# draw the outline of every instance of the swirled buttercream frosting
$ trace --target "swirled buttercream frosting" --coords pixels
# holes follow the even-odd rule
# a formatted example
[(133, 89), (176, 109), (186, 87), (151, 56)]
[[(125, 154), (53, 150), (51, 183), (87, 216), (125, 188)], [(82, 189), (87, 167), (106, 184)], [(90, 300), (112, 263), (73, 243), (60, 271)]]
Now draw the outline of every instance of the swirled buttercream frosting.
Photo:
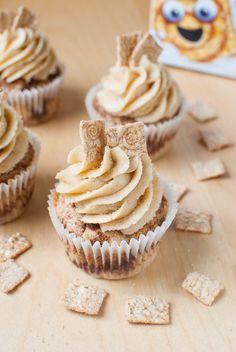
[(101, 84), (101, 88), (97, 94), (98, 104), (107, 112), (114, 116), (127, 117), (146, 123), (155, 123), (162, 119), (170, 119), (177, 113), (180, 108), (182, 100), (180, 91), (177, 84), (171, 77), (166, 68), (158, 63), (157, 59), (160, 53), (160, 49), (150, 34), (144, 34), (135, 33), (128, 35), (124, 35), (118, 38), (117, 61), (116, 65), (109, 70), (109, 74), (102, 79)]
[(21, 120), (17, 112), (13, 108), (8, 105), (7, 100), (7, 96), (4, 92), (0, 92), (0, 174), (6, 173), (12, 170), (24, 157), (28, 149), (29, 142), (28, 139), (28, 135), (24, 128)]
[(146, 150), (146, 144), (144, 134), (144, 127), (142, 123), (134, 123), (122, 126), (105, 129), (103, 121), (82, 121), (80, 127), (81, 144), (73, 149), (69, 154), (68, 159), (69, 167), (57, 174), (56, 178), (58, 182), (56, 186), (56, 192), (64, 197), (66, 202), (73, 204), (82, 221), (89, 224), (99, 224), (103, 232), (110, 231), (120, 231), (127, 236), (133, 234), (154, 218), (161, 204), (163, 195), (161, 183), (153, 167)]
[(55, 73), (58, 67), (58, 63), (56, 55), (54, 51), (51, 47), (46, 37), (35, 28), (32, 21), (26, 21), (30, 15), (33, 16), (28, 10), (25, 14), (24, 9), (20, 8), (16, 14), (7, 13), (4, 17), (8, 17), (8, 22), (4, 19), (5, 26), (2, 25), (3, 17), (2, 12), (0, 15), (0, 38), (0, 77), (8, 83), (11, 83), (20, 80), (27, 82), (34, 80), (42, 81), (47, 79), (50, 75)]

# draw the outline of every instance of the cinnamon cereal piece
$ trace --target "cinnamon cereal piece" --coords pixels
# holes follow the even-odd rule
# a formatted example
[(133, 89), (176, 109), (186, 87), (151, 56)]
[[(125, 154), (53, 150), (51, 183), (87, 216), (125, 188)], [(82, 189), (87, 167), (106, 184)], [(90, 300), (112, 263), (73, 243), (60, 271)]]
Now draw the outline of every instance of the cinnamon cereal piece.
[(215, 151), (228, 147), (232, 144), (219, 129), (210, 129), (206, 130), (201, 130), (200, 132), (200, 136), (202, 141), (209, 151)]
[(95, 121), (82, 121), (80, 125), (80, 134), (82, 146), (85, 157), (86, 162), (88, 165), (95, 166), (99, 165), (103, 157), (105, 145), (105, 122), (101, 120)]
[(12, 29), (15, 30), (18, 28), (30, 28), (34, 29), (36, 26), (36, 18), (34, 13), (33, 13), (25, 7), (24, 6), (20, 6), (18, 9), (16, 14), (15, 15), (12, 25)]
[(31, 248), (32, 244), (31, 243), (26, 237), (19, 233), (14, 233), (16, 234), (8, 235), (1, 235), (0, 238), (0, 262), (4, 261), (8, 259), (12, 259), (18, 256), (24, 252), (28, 249)]
[(226, 170), (224, 165), (220, 159), (216, 158), (217, 159), (213, 159), (206, 161), (198, 162), (194, 162), (191, 164), (195, 175), (198, 181), (201, 181), (222, 176), (226, 174)]
[(122, 148), (126, 152), (129, 157), (139, 156), (147, 152), (146, 145), (144, 130), (144, 125), (140, 122), (136, 122), (138, 123), (127, 124), (123, 126), (113, 127), (107, 128), (106, 132), (107, 144), (108, 146), (113, 147), (118, 146)]
[(70, 284), (65, 293), (64, 298), (64, 303), (66, 308), (77, 312), (82, 313), (89, 315), (98, 315), (99, 312), (104, 300), (108, 293), (103, 289), (95, 286), (79, 285), (77, 281), (71, 284)]
[(10, 30), (11, 27), (14, 19), (15, 14), (12, 12), (11, 12), (4, 11), (0, 12), (0, 33), (4, 32), (6, 30)]
[(212, 232), (212, 228), (211, 224), (212, 216), (210, 213), (204, 211), (192, 210), (182, 208), (181, 207), (177, 213), (175, 220), (175, 225), (176, 229), (180, 230), (198, 232), (202, 233), (207, 234)]
[(131, 33), (127, 33), (119, 36), (117, 36), (117, 64), (123, 66), (128, 66), (131, 55), (140, 38), (141, 38), (141, 33), (139, 32), (135, 32)]
[(187, 276), (182, 284), (182, 287), (194, 296), (198, 300), (206, 305), (207, 305), (211, 306), (215, 299), (218, 295), (223, 289), (223, 287), (217, 280), (213, 280), (204, 275), (201, 274), (197, 272), (192, 272), (187, 275)]
[(131, 323), (155, 324), (169, 324), (170, 322), (169, 307), (169, 303), (162, 299), (155, 297), (154, 298), (146, 296), (135, 296), (128, 298), (126, 305), (126, 310), (125, 312), (126, 320)]
[(191, 106), (190, 104), (188, 111), (191, 116), (198, 122), (206, 122), (217, 118), (218, 117), (216, 112), (212, 106), (211, 106), (207, 103), (201, 98), (198, 98)]
[(177, 201), (180, 201), (183, 197), (188, 191), (188, 188), (184, 185), (182, 184), (170, 183), (170, 185), (176, 194), (177, 198)]
[(29, 272), (24, 268), (11, 259), (7, 260), (7, 261), (0, 263), (0, 291), (5, 292), (3, 293), (8, 293), (14, 289), (29, 277)]
[(143, 55), (147, 55), (150, 61), (156, 63), (159, 56), (162, 50), (161, 48), (154, 39), (151, 34), (147, 33), (145, 33), (136, 46), (133, 51), (130, 59), (130, 63), (133, 65), (137, 65)]

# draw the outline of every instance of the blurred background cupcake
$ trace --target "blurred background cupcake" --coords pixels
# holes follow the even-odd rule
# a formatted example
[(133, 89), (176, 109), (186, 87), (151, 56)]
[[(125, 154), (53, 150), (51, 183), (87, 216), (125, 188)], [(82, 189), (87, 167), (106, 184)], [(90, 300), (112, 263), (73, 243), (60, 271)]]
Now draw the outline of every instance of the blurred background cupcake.
[(141, 121), (145, 124), (145, 133), (147, 140), (147, 146), (149, 155), (154, 159), (160, 156), (169, 144), (168, 142), (174, 137), (178, 129), (183, 116), (184, 108), (183, 98), (177, 84), (171, 77), (167, 69), (157, 62), (161, 49), (149, 33), (142, 34), (138, 32), (122, 35), (117, 38), (117, 59), (116, 63), (109, 71), (108, 75), (102, 78), (101, 83), (91, 88), (86, 97), (86, 106), (91, 119), (104, 119), (111, 124), (123, 124)]
[(51, 47), (46, 37), (37, 30), (36, 19), (34, 14), (23, 6), (20, 6), (16, 13), (10, 12), (0, 12), (0, 87), (8, 91), (9, 101), (22, 116), (25, 125), (34, 125), (42, 122), (50, 118), (54, 113), (57, 107), (59, 98), (59, 92), (62, 82), (63, 70), (54, 51)]
[(58, 183), (49, 198), (49, 213), (54, 226), (59, 236), (62, 240), (69, 258), (79, 267), (95, 277), (110, 279), (119, 279), (128, 277), (138, 274), (155, 259), (161, 238), (167, 230), (174, 218), (177, 210), (175, 195), (172, 190), (155, 171), (150, 158), (147, 154), (143, 123), (136, 123), (104, 129), (105, 121), (82, 121), (80, 127), (81, 144), (73, 149), (68, 156), (69, 167), (57, 174)]
[(7, 94), (1, 90), (0, 95), (0, 225), (13, 220), (22, 214), (33, 192), (35, 181), (35, 176), (40, 147), (39, 143), (33, 134), (24, 128), (22, 120), (19, 114), (7, 102), (8, 98)]

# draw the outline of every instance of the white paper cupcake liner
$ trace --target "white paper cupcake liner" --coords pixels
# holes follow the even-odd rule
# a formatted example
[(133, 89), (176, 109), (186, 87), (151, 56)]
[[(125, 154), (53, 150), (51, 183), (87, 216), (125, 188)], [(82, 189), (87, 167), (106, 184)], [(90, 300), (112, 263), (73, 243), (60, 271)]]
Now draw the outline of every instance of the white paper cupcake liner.
[(31, 163), (26, 170), (22, 171), (13, 178), (8, 181), (8, 183), (0, 182), (0, 224), (2, 224), (13, 220), (22, 214), (27, 203), (32, 193), (34, 185), (34, 179), (36, 172), (38, 159), (40, 151), (40, 144), (38, 140), (34, 134), (28, 130), (27, 130), (29, 137), (29, 141), (33, 147), (34, 151), (34, 158)]
[[(141, 234), (138, 239), (132, 238), (129, 243), (123, 239), (119, 245), (115, 240), (110, 243), (106, 241), (101, 244), (97, 241), (93, 245), (89, 240), (85, 240), (68, 231), (60, 221), (57, 216), (54, 204), (54, 192), (53, 190), (49, 196), (48, 203), (48, 209), (50, 217), (56, 231), (60, 238), (69, 249), (69, 251), (73, 256), (69, 255), (70, 259), (76, 262), (76, 256), (80, 257), (82, 254), (84, 258), (84, 265), (80, 267), (93, 276), (100, 278), (117, 279), (133, 276), (138, 273), (152, 261), (153, 261), (156, 255), (157, 245), (171, 224), (176, 214), (178, 208), (178, 204), (176, 199), (176, 195), (171, 187), (158, 175), (160, 179), (163, 190), (164, 197), (166, 198), (168, 205), (168, 210), (165, 219), (161, 225), (156, 227), (153, 231), (149, 231), (146, 235)], [(114, 262), (117, 269), (113, 270)], [(125, 270), (122, 269), (125, 265)]]
[[(184, 101), (182, 102), (181, 108), (177, 115), (169, 120), (168, 120), (154, 124), (145, 124), (145, 134), (147, 142), (147, 146), (149, 153), (153, 160), (161, 156), (167, 149), (167, 145), (173, 138), (176, 134), (178, 130), (185, 113), (186, 109), (186, 105)], [(97, 84), (90, 89), (87, 94), (85, 99), (85, 103), (87, 111), (89, 116), (91, 120), (101, 119), (102, 117), (96, 110), (93, 105), (94, 98), (96, 97), (97, 93), (101, 88), (101, 84)], [(112, 126), (117, 125), (110, 120), (105, 119), (107, 126)]]
[(63, 69), (61, 74), (51, 81), (40, 86), (21, 90), (17, 89), (9, 90), (8, 93), (9, 98), (9, 102), (21, 115), (24, 121), (25, 125), (34, 125), (42, 122), (50, 118), (54, 113), (57, 107), (58, 103), (59, 94), (63, 79)]

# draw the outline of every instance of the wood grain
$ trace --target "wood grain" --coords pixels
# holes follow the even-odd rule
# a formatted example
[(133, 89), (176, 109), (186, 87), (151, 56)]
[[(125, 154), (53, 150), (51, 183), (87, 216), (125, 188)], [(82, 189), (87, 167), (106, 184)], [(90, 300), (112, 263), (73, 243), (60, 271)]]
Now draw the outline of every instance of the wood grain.
[[(80, 271), (68, 260), (51, 224), (47, 212), (47, 196), (53, 184), (55, 173), (64, 166), (68, 151), (78, 143), (79, 121), (87, 118), (83, 99), (88, 88), (98, 80), (115, 59), (115, 35), (121, 32), (147, 28), (148, 18), (148, 2), (144, 0), (49, 0), (28, 0), (23, 2), (38, 13), (42, 30), (47, 33), (66, 68), (66, 77), (59, 111), (55, 119), (44, 125), (34, 128), (42, 143), (36, 191), (26, 213), (18, 220), (0, 229), (0, 233), (12, 233), (19, 231), (28, 236), (34, 246), (17, 260), (32, 272), (32, 277), (11, 295), (0, 295), (0, 330), (1, 352), (104, 351), (122, 352), (136, 351), (172, 351), (223, 352), (236, 350), (236, 271), (235, 196), (236, 169), (234, 147), (214, 153), (224, 161), (228, 171), (226, 178), (199, 183), (194, 179), (190, 164), (193, 160), (205, 160), (214, 156), (198, 142), (198, 130), (201, 126), (189, 118), (185, 120), (182, 128), (166, 157), (156, 163), (156, 169), (171, 181), (186, 184), (191, 190), (182, 201), (183, 205), (212, 212), (214, 230), (212, 235), (205, 235), (177, 232), (172, 227), (162, 241), (160, 251), (153, 265), (140, 276), (121, 282), (97, 281)], [(219, 127), (234, 141), (236, 133), (235, 98), (236, 83), (229, 80), (178, 70), (170, 69), (189, 100), (201, 95), (216, 107), (220, 118), (209, 124)], [(130, 326), (124, 319), (124, 304), (127, 297), (133, 294), (157, 295), (171, 302), (171, 326)], [(98, 284), (110, 293), (102, 316), (97, 318), (83, 316), (65, 310), (60, 301), (67, 283), (76, 278), (86, 284)], [(205, 307), (181, 289), (180, 285), (186, 274), (194, 269), (222, 282), (227, 290), (212, 307)], [(1, 0), (1, 7), (13, 9), (22, 2), (14, 0)]]

